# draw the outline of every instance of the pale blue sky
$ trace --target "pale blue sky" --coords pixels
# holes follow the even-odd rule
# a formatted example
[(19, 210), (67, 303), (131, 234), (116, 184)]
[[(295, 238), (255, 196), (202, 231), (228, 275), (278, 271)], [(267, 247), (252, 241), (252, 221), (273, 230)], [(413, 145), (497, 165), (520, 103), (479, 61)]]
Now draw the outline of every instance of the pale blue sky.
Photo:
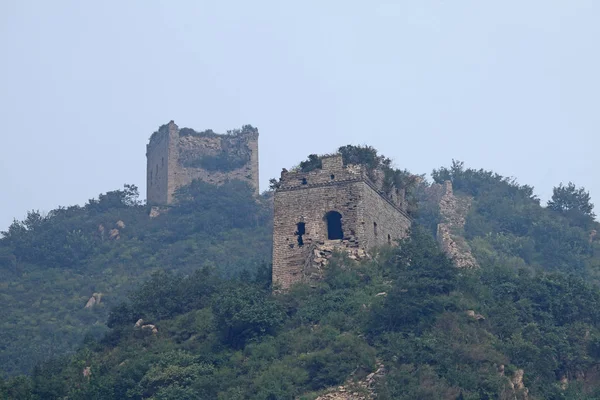
[(535, 187), (536, 193), (546, 200), (555, 184), (571, 180), (591, 191), (593, 200), (600, 196), (600, 186), (594, 162), (600, 146), (600, 0), (480, 1), (258, 1), (49, 1), (1, 0), (0, 5), (0, 113), (3, 126), (0, 135), (0, 230), (4, 230), (15, 216), (21, 220), (29, 209), (48, 211), (59, 205), (83, 204), (87, 199), (130, 182), (138, 185), (145, 198), (145, 146), (152, 131), (172, 119), (181, 127), (222, 131), (250, 123), (260, 129), (261, 189), (266, 189), (268, 179), (312, 153), (324, 153), (348, 143), (373, 145), (402, 167), (421, 174), (459, 158), (469, 166), (493, 170)]

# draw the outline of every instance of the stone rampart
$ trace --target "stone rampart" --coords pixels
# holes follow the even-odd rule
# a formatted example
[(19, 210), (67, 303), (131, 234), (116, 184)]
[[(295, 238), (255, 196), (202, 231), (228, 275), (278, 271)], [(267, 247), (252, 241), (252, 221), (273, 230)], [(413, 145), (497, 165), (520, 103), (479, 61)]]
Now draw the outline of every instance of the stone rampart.
[(210, 131), (196, 132), (188, 128), (181, 129), (172, 121), (153, 134), (147, 147), (147, 203), (153, 205), (167, 205), (173, 203), (175, 191), (197, 179), (213, 184), (220, 185), (230, 180), (240, 180), (248, 182), (258, 195), (259, 185), (258, 144), (258, 130), (247, 126), (230, 134), (219, 135)]

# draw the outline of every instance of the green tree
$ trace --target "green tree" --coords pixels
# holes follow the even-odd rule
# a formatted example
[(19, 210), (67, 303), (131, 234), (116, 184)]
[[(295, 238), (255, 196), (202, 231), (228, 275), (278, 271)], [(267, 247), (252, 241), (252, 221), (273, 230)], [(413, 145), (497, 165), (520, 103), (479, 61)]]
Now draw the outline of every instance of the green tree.
[(547, 205), (549, 209), (563, 213), (574, 212), (582, 214), (592, 219), (595, 218), (594, 209), (589, 192), (582, 187), (577, 188), (575, 184), (570, 181), (566, 186), (561, 183), (558, 187), (554, 187), (552, 199), (548, 201)]
[(250, 339), (267, 334), (273, 334), (278, 327), (283, 323), (285, 316), (282, 306), (272, 298), (269, 293), (252, 285), (238, 284), (221, 291), (215, 298), (213, 304), (213, 310), (216, 320), (216, 324), (220, 329), (224, 341), (234, 347), (241, 347)]
[(431, 235), (419, 227), (414, 227), (410, 238), (403, 240), (395, 253), (389, 273), (396, 283), (387, 294), (384, 303), (375, 308), (372, 317), (372, 326), (373, 332), (395, 331), (420, 332), (430, 327), (437, 317), (448, 308), (452, 308), (452, 302), (449, 296), (450, 292), (457, 286), (457, 271), (450, 260), (441, 252)]

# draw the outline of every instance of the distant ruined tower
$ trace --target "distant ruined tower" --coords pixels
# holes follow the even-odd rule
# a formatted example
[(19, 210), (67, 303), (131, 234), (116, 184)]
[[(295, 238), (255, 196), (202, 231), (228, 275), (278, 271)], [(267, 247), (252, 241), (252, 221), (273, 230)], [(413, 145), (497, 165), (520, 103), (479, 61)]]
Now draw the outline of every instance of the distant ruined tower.
[(230, 180), (241, 180), (250, 183), (258, 195), (259, 187), (258, 146), (258, 130), (248, 125), (244, 126), (241, 130), (235, 130), (227, 134), (220, 135), (211, 131), (197, 132), (188, 128), (179, 129), (174, 122), (170, 121), (151, 136), (146, 152), (147, 160), (147, 203), (151, 205), (167, 205), (173, 203), (175, 190), (197, 179), (216, 185), (220, 185)]
[(377, 179), (377, 174), (369, 173), (364, 165), (343, 165), (342, 155), (321, 157), (322, 167), (309, 172), (290, 172), (283, 170), (274, 197), (273, 266), (272, 278), (274, 284), (284, 289), (298, 282), (310, 280), (321, 275), (320, 269), (327, 263), (326, 259), (333, 251), (340, 250), (346, 251), (352, 258), (359, 258), (373, 247), (391, 244), (396, 240), (406, 236), (411, 225), (411, 219), (405, 211), (403, 191), (395, 190), (385, 192), (382, 187), (382, 179)]

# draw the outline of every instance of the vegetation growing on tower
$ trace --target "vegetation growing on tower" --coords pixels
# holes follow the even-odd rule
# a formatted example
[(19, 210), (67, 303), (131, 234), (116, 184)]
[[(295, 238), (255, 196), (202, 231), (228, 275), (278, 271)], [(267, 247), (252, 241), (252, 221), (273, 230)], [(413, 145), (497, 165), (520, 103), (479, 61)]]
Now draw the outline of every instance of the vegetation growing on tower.
[[(397, 169), (392, 166), (392, 160), (378, 153), (376, 149), (370, 146), (346, 145), (338, 148), (338, 153), (342, 155), (344, 165), (362, 165), (366, 167), (369, 178), (375, 182), (381, 179), (382, 189), (385, 194), (390, 195), (393, 190), (403, 190), (406, 202), (407, 212), (411, 215), (415, 215), (417, 208), (417, 204), (416, 193), (418, 184), (424, 177), (412, 174), (409, 171)], [(297, 168), (303, 172), (308, 172), (322, 168), (322, 157), (316, 154), (312, 154), (304, 161), (300, 162)], [(276, 187), (276, 181), (271, 180), (272, 187)], [(378, 171), (383, 175), (379, 176)]]

